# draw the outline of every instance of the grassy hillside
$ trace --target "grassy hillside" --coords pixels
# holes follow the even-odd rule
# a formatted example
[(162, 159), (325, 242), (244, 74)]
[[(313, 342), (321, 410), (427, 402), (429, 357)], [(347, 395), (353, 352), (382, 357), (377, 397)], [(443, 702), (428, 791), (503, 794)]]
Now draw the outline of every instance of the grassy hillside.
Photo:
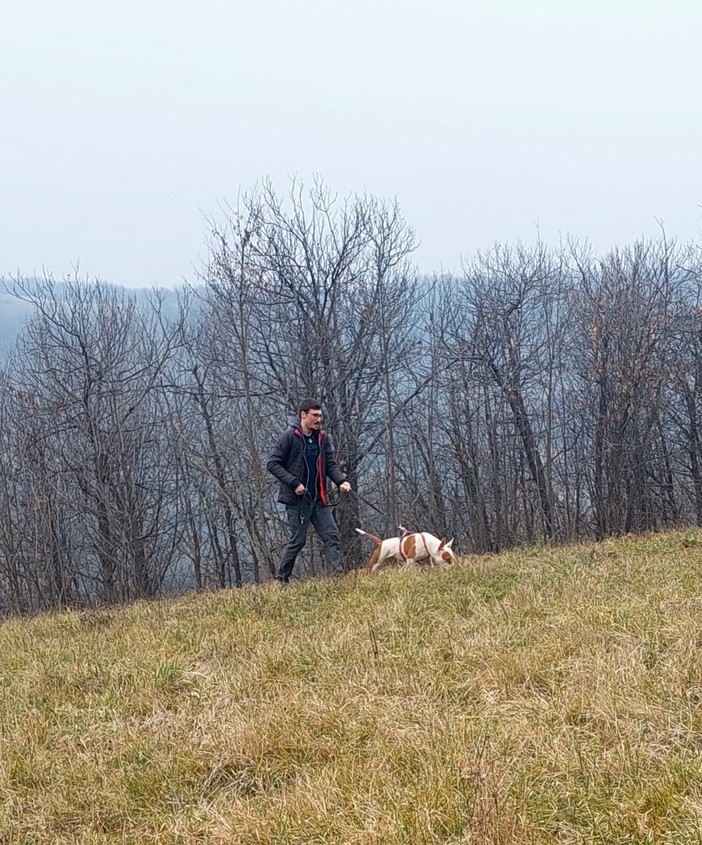
[(7, 621), (0, 627), (0, 843), (406, 843), (692, 843), (702, 841), (702, 534), (690, 532), (563, 549), (517, 552), (493, 558), (467, 558), (449, 572), (411, 570), (298, 583), (284, 590), (274, 585), (128, 608)]

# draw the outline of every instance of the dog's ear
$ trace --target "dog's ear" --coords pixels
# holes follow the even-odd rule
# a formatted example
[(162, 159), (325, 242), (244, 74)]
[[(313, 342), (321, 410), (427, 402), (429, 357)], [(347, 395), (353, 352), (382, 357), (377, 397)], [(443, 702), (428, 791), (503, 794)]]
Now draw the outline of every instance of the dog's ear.
[(446, 542), (444, 538), (441, 538), (438, 548), (438, 550), (441, 550), (446, 544)]
[(454, 538), (451, 538), (448, 542), (444, 543), (447, 548), (451, 548), (454, 540)]

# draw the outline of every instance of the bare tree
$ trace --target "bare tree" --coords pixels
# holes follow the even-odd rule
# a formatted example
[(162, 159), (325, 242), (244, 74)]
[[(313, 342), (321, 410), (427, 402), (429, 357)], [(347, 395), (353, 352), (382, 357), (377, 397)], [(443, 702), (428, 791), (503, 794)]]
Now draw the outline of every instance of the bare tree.
[[(230, 340), (220, 346), (227, 356), (231, 383), (241, 386), (245, 419), (252, 419), (254, 402), (271, 408), (268, 447), (301, 396), (318, 396), (327, 411), (326, 427), (337, 446), (339, 457), (354, 488), (358, 485), (360, 464), (367, 455), (364, 445), (382, 430), (384, 437), (392, 438), (393, 405), (400, 401), (393, 379), (408, 365), (407, 327), (416, 297), (414, 272), (406, 260), (414, 247), (414, 236), (403, 221), (396, 205), (388, 206), (368, 198), (355, 198), (340, 203), (319, 183), (307, 194), (295, 184), (286, 205), (267, 184), (256, 196), (243, 198), (225, 228), (214, 231), (214, 250), (207, 277), (218, 325), (225, 326)], [(358, 500), (351, 496), (338, 508), (344, 548), (359, 548), (353, 526), (358, 524)], [(245, 435), (252, 457), (260, 444), (251, 431)], [(263, 465), (264, 455), (256, 456)]]
[(168, 448), (162, 437), (164, 407), (156, 400), (164, 370), (176, 352), (178, 331), (164, 322), (159, 297), (153, 299), (148, 315), (137, 308), (134, 298), (100, 284), (67, 283), (59, 294), (52, 279), (29, 285), (17, 279), (13, 292), (32, 303), (36, 310), (19, 343), (20, 387), (35, 402), (35, 417), (40, 420), (44, 439), (39, 456), (49, 449), (55, 454), (61, 476), (70, 480), (71, 495), (66, 504), (75, 520), (81, 520), (82, 581), (98, 580), (102, 600), (108, 602), (155, 594), (176, 551), (178, 526), (170, 519), (170, 540), (164, 544), (163, 527), (169, 505)]

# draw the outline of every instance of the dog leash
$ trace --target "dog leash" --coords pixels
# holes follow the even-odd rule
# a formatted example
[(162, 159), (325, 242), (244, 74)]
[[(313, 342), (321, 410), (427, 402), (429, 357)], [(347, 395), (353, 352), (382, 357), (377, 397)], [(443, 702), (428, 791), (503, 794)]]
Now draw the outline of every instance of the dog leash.
[[(371, 502), (362, 496), (352, 489), (350, 492), (357, 500), (368, 507), (385, 519), (387, 515)], [(399, 526), (403, 535), (413, 533), (406, 529), (401, 526)]]
[(353, 488), (350, 492), (356, 497), (358, 501), (364, 504), (369, 507), (381, 516), (385, 517), (385, 514), (377, 507), (372, 503), (363, 497), (359, 495)]

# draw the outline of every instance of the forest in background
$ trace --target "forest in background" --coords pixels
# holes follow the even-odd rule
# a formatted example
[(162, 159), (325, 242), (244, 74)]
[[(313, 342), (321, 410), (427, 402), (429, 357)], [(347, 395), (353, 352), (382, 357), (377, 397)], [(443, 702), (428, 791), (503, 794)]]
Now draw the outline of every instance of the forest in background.
[[(398, 523), (453, 538), (460, 553), (486, 553), (525, 544), (570, 542), (702, 523), (702, 439), (699, 408), (702, 395), (701, 248), (662, 236), (599, 253), (573, 237), (558, 245), (496, 244), (469, 257), (459, 272), (421, 277), (411, 259), (418, 240), (397, 206), (367, 195), (338, 200), (322, 185), (281, 198), (269, 184), (231, 209), (225, 225), (211, 227), (207, 262), (196, 285), (175, 295), (154, 291), (147, 296), (95, 281), (4, 278), (5, 291), (32, 312), (0, 368), (0, 613), (122, 602), (188, 590), (238, 586), (271, 578), (286, 536), (274, 482), (264, 469), (270, 448), (304, 396), (319, 398), (340, 460), (360, 498), (333, 494), (347, 568), (358, 566), (370, 553), (353, 529), (358, 525), (382, 535), (394, 535)], [(323, 569), (319, 551), (311, 542), (297, 570), (313, 576)]]

